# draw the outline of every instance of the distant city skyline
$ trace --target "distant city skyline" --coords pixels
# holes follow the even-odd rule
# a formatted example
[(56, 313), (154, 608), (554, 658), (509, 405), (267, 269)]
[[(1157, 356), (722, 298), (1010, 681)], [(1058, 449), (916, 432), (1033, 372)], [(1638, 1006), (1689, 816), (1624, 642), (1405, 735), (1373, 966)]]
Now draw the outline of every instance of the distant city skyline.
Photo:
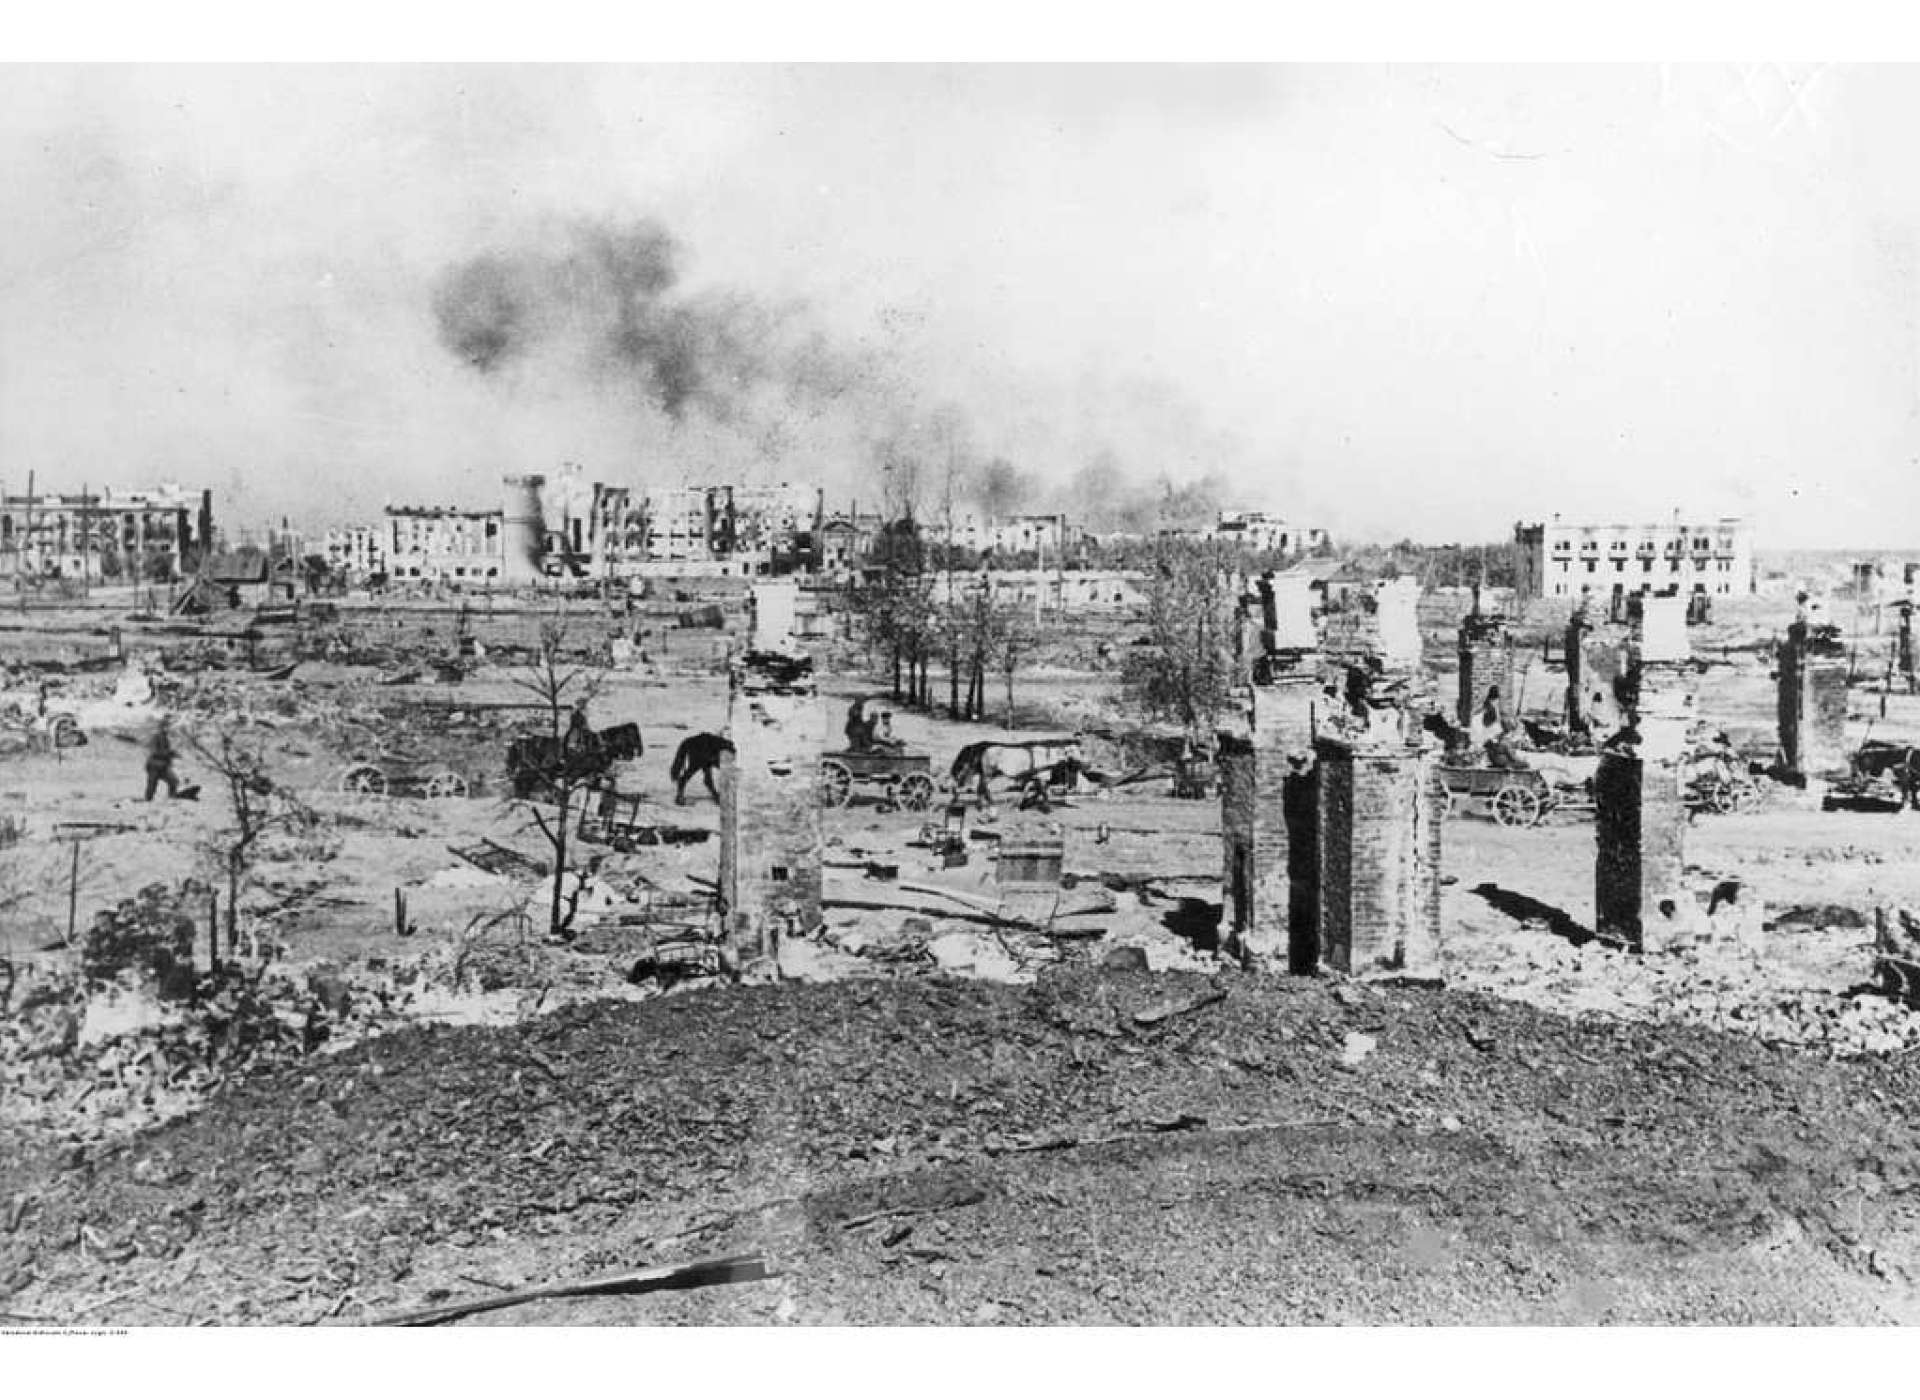
[(1906, 155), (1920, 88), (1897, 67), (770, 67), (15, 67), (0, 99), (0, 475), (9, 491), (179, 483), (215, 490), (223, 523), (264, 528), (286, 515), (311, 532), (375, 516), (387, 501), (485, 501), (501, 473), (553, 471), (567, 461), (612, 482), (817, 480), (836, 499), (880, 500), (885, 460), (917, 460), (928, 495), (947, 461), (1011, 463), (998, 485), (1018, 509), (1130, 510), (1170, 483), (1217, 507), (1266, 509), (1349, 540), (1500, 541), (1518, 520), (1657, 521), (1674, 512), (1750, 518), (1759, 549), (1920, 547), (1920, 183)]

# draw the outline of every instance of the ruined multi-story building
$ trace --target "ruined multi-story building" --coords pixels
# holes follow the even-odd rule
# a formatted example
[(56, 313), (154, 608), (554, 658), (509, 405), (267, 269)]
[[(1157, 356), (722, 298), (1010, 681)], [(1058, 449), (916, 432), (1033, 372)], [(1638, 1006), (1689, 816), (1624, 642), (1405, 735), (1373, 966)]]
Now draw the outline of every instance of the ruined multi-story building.
[(96, 492), (0, 494), (0, 576), (15, 578), (62, 578), (94, 581), (167, 582), (190, 572), (215, 543), (211, 492), (168, 483), (149, 489), (104, 488)]
[(500, 507), (480, 510), (448, 506), (387, 506), (381, 527), (336, 529), (328, 537), (329, 558), (406, 582), (532, 582), (544, 578), (611, 579), (684, 571), (749, 577), (814, 570), (819, 564), (822, 496), (814, 488), (791, 485), (763, 488), (721, 486), (644, 489), (587, 480), (576, 466), (548, 474), (523, 474), (503, 477)]
[(329, 565), (336, 572), (354, 578), (362, 578), (387, 572), (386, 532), (380, 528), (362, 524), (328, 530), (323, 538), (322, 548)]
[[(1061, 557), (1084, 539), (1084, 532), (1062, 513), (1030, 513), (1001, 516), (981, 516), (969, 513), (955, 517), (950, 540), (955, 546), (983, 553)], [(944, 538), (948, 532), (942, 527), (930, 532)]]
[(505, 517), (502, 510), (465, 510), (448, 507), (388, 506), (378, 547), (392, 580), (408, 582), (501, 582), (507, 570)]
[(1584, 587), (1600, 598), (1620, 598), (1637, 593), (1725, 596), (1755, 592), (1757, 584), (1752, 526), (1743, 519), (1730, 517), (1695, 523), (1676, 516), (1664, 524), (1575, 524), (1554, 516), (1550, 522), (1515, 525), (1516, 591), (1520, 598), (1577, 599)]
[(1246, 510), (1222, 510), (1208, 534), (1210, 538), (1261, 554), (1303, 555), (1325, 547), (1329, 542), (1328, 532), (1322, 528), (1298, 525), (1262, 511)]

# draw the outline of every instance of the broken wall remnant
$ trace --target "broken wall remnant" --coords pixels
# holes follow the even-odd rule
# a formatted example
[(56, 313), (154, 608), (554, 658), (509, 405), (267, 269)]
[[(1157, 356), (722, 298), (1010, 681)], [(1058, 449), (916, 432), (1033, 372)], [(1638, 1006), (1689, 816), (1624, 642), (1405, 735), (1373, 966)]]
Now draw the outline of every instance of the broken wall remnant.
[(824, 716), (810, 658), (792, 640), (791, 584), (755, 586), (750, 646), (730, 662), (728, 734), (734, 753), (723, 757), (720, 770), (721, 823), (720, 892), (727, 938), (739, 963), (776, 956), (781, 937), (809, 932), (821, 924), (823, 844), (818, 775)]
[(1312, 741), (1322, 694), (1316, 652), (1300, 650), (1268, 654), (1262, 672), (1266, 680), (1252, 688), (1243, 728), (1218, 735), (1218, 767), (1222, 812), (1225, 902), (1230, 950), (1257, 963), (1277, 962), (1284, 955), (1294, 971), (1311, 971), (1317, 962), (1317, 942), (1312, 933), (1316, 899)]
[(1458, 633), (1458, 690), (1455, 711), (1456, 722), (1463, 730), (1471, 727), (1483, 706), (1492, 699), (1501, 724), (1511, 723), (1515, 716), (1515, 699), (1513, 691), (1514, 664), (1510, 634), (1504, 617), (1481, 612), (1479, 591), (1476, 587), (1472, 611), (1461, 621)]
[(1567, 679), (1564, 699), (1565, 721), (1570, 731), (1578, 733), (1587, 729), (1591, 721), (1584, 688), (1589, 677), (1585, 656), (1586, 639), (1591, 629), (1588, 599), (1584, 597), (1571, 613), (1563, 635), (1563, 652)]
[(1778, 720), (1779, 740), (1786, 772), (1802, 780), (1844, 776), (1848, 767), (1845, 743), (1848, 679), (1845, 646), (1834, 629), (1821, 625), (1810, 614), (1790, 625), (1778, 655)]
[(1915, 605), (1911, 599), (1903, 599), (1897, 605), (1898, 618), (1895, 651), (1896, 670), (1905, 678), (1911, 692), (1916, 675), (1916, 666), (1913, 617)]
[(1596, 849), (1595, 902), (1597, 932), (1639, 949), (1662, 935), (1691, 926), (1695, 902), (1685, 883), (1685, 850), (1688, 825), (1685, 798), (1687, 732), (1692, 718), (1692, 673), (1686, 636), (1684, 598), (1647, 596), (1636, 629), (1626, 690), (1627, 724), (1601, 754), (1594, 781)]
[(1418, 611), (1422, 588), (1420, 581), (1412, 577), (1401, 577), (1378, 584), (1374, 596), (1376, 629), (1375, 653), (1386, 672), (1416, 672), (1423, 662), (1423, 649), (1418, 618)]
[(1315, 934), (1319, 962), (1346, 973), (1389, 971), (1420, 977), (1442, 976), (1440, 886), (1444, 800), (1430, 752), (1416, 739), (1374, 736), (1321, 736), (1316, 739), (1317, 914)]

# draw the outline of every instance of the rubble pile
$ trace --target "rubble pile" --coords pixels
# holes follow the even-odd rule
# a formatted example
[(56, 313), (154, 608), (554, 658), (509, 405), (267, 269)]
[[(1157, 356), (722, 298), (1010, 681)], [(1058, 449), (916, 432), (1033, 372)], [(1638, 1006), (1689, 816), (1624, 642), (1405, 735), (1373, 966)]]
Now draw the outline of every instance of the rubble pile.
[(1793, 963), (1732, 948), (1708, 945), (1657, 955), (1640, 955), (1596, 942), (1577, 946), (1555, 939), (1542, 939), (1522, 958), (1482, 958), (1455, 943), (1447, 972), (1451, 986), (1508, 997), (1562, 1013), (1644, 1021), (1668, 1021), (1746, 1035), (1771, 1045), (1792, 1047), (1840, 1058), (1901, 1053), (1920, 1047), (1920, 1015), (1866, 986), (1844, 989), (1810, 987)]
[[(356, 962), (287, 963), (224, 958), (217, 974), (192, 970), (190, 923), (180, 919), (181, 939), (138, 941), (128, 930), (137, 923), (172, 922), (172, 906), (153, 887), (102, 918), (89, 939), (89, 973), (52, 965), (17, 974), (0, 1019), (0, 1124), (69, 1141), (93, 1142), (137, 1133), (196, 1110), (216, 1091), (318, 1054), (332, 1054), (377, 1035), (420, 1023), (505, 1025), (588, 999), (636, 1000), (659, 994), (659, 987), (629, 985), (619, 967), (535, 940), (523, 924), (497, 922), (434, 941), (407, 958), (372, 957)], [(270, 931), (253, 943), (277, 950)]]
[(216, 975), (202, 974), (175, 998), (163, 1001), (151, 985), (126, 975), (103, 989), (70, 975), (44, 974), (35, 980), (0, 1023), (0, 1123), (52, 1133), (68, 1140), (94, 1141), (136, 1132), (190, 1112), (224, 1084), (396, 1026), (409, 994), (391, 975), (242, 969), (235, 963)]
[[(1149, 1307), (1239, 1286), (1184, 1229), (1161, 1240), (1147, 1191), (1195, 1209), (1201, 1143), (1215, 1227), (1302, 1230), (1264, 1258), (1305, 1259), (1323, 1294), (1387, 1307), (1411, 1285), (1378, 1274), (1391, 1255), (1313, 1229), (1341, 1201), (1389, 1202), (1503, 1250), (1491, 1278), (1527, 1278), (1595, 1234), (1711, 1253), (1757, 1242), (1785, 1214), (1848, 1260), (1865, 1250), (1852, 1182), (1871, 1174), (1888, 1206), (1920, 1180), (1920, 1155), (1884, 1103), (1911, 1101), (1915, 1068), (1898, 1059), (1832, 1065), (1698, 1028), (1570, 1020), (1490, 997), (1329, 980), (1066, 972), (1021, 989), (947, 979), (773, 986), (569, 1009), (514, 1028), (412, 1028), (235, 1084), (198, 1114), (126, 1145), (65, 1158), (65, 1170), (34, 1184), (23, 1165), (0, 1167), (0, 1193), (22, 1198), (11, 1309), (43, 1315), (98, 1302), (101, 1320), (157, 1320), (190, 1240), (194, 1267), (257, 1283), (194, 1290), (202, 1316), (282, 1322), (365, 1318), (512, 1247), (605, 1245), (638, 1228), (670, 1256), (752, 1239), (760, 1211), (780, 1204), (824, 1223), (781, 1248), (804, 1305), (864, 1297), (895, 1318), (956, 1316), (913, 1260), (877, 1260), (848, 1233), (864, 1217), (834, 1201), (947, 1172), (982, 1182), (968, 1226), (984, 1285), (1037, 1317), (1106, 1317), (1108, 1301), (1052, 1282), (1074, 1252), (1063, 1238), (1095, 1214), (1116, 1258), (1154, 1273)], [(1239, 1148), (1268, 1134), (1306, 1176), (1296, 1181), (1250, 1160), (1265, 1188), (1233, 1189)], [(1020, 1183), (1051, 1179), (1059, 1208), (1036, 1230)], [(1555, 1230), (1514, 1233), (1499, 1221), (1552, 1216)], [(1469, 1302), (1487, 1282), (1477, 1276), (1449, 1283)], [(1276, 1213), (1274, 1189), (1301, 1202)]]

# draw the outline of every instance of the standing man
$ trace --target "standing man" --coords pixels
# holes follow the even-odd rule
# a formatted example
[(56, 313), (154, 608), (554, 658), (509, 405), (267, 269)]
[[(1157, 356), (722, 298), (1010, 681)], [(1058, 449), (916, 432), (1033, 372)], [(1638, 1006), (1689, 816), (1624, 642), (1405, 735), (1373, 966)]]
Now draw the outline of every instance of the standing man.
[(171, 734), (172, 716), (163, 716), (149, 744), (145, 764), (146, 783), (144, 801), (151, 802), (159, 785), (164, 782), (171, 800), (179, 795), (180, 784), (174, 769), (176, 753)]

